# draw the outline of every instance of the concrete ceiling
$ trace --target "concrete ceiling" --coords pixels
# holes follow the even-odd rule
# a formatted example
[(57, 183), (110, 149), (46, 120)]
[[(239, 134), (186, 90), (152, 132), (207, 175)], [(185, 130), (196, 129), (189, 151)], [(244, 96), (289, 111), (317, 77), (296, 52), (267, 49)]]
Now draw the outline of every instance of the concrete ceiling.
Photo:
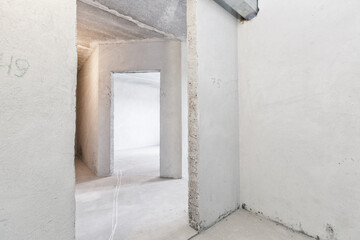
[(80, 69), (92, 52), (92, 47), (98, 43), (160, 38), (172, 38), (185, 39), (186, 33), (186, 0), (93, 0), (78, 0), (77, 4), (78, 66)]
[(162, 31), (172, 34), (177, 37), (182, 37), (183, 39), (186, 35), (186, 0), (96, 0), (100, 3), (125, 15), (131, 16), (135, 19), (146, 24), (154, 27)]

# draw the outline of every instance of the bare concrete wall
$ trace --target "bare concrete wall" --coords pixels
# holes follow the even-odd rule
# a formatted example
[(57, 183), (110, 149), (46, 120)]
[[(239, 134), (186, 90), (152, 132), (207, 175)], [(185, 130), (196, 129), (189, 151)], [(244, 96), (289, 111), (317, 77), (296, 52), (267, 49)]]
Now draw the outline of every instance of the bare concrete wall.
[(98, 175), (105, 176), (111, 173), (110, 151), (111, 123), (110, 125), (111, 97), (111, 83), (110, 78), (111, 72), (143, 71), (150, 70), (158, 70), (161, 72), (160, 91), (161, 96), (160, 101), (160, 166), (160, 175), (164, 177), (181, 178), (182, 174), (181, 157), (182, 157), (181, 120), (181, 42), (173, 40), (160, 40), (156, 41), (143, 41), (100, 45), (100, 51), (99, 68), (100, 72), (99, 85), (99, 120), (98, 125), (99, 129), (98, 168)]
[(99, 70), (99, 48), (97, 47), (78, 73), (78, 82), (76, 96), (77, 96), (76, 127), (76, 150), (77, 154), (86, 165), (95, 173), (97, 173), (98, 165), (97, 167), (98, 161), (98, 137), (98, 92)]
[(188, 34), (189, 44), (188, 48), (189, 78), (189, 135), (190, 181), (189, 204), (190, 224), (197, 229), (206, 228), (237, 208), (239, 204), (239, 183), (238, 124), (237, 62), (237, 20), (215, 2), (211, 0), (200, 0), (196, 1), (188, 1)]
[(188, 99), (187, 78), (187, 44), (186, 40), (181, 42), (181, 46), (182, 76), (181, 85), (182, 93), (181, 91), (182, 117), (182, 175), (184, 178), (188, 178)]
[(343, 240), (358, 239), (360, 235), (360, 147), (360, 83), (359, 79), (360, 73), (360, 17), (358, 13), (360, 2), (356, 0), (351, 0), (344, 2), (332, 0), (324, 1), (299, 0), (291, 1), (275, 0), (271, 1), (259, 1), (260, 14), (251, 21), (238, 25), (239, 37), (240, 124), (240, 199), (250, 208), (296, 229), (321, 238)]
[(0, 1), (0, 139), (0, 239), (13, 240), (46, 240), (50, 239), (59, 240), (67, 240), (74, 239), (74, 215), (75, 211), (74, 200), (74, 151), (75, 117), (76, 59), (76, 2), (71, 0), (37, 1), (27, 1), (23, 0), (11, 1)]
[(188, 210), (189, 212), (189, 225), (198, 231), (200, 227), (199, 208), (199, 186), (198, 163), (199, 155), (198, 126), (199, 125), (198, 120), (199, 117), (198, 112), (198, 70), (197, 35), (197, 25), (196, 21), (197, 1), (192, 1), (188, 0), (187, 3), (187, 74), (188, 88), (187, 86), (188, 94), (188, 156), (189, 190)]

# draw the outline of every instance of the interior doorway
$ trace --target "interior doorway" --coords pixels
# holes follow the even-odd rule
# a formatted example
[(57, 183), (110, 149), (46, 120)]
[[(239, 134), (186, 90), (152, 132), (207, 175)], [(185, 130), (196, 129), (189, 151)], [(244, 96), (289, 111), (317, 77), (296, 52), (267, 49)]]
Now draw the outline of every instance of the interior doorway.
[[(171, 118), (181, 120), (177, 106), (171, 99), (173, 84), (168, 84), (171, 80), (176, 79), (177, 74), (170, 74), (165, 66), (159, 70), (143, 71), (107, 71), (107, 79), (110, 92), (104, 96), (109, 99), (108, 104), (109, 131), (108, 138), (112, 172), (111, 176), (101, 177), (97, 176), (80, 160), (76, 161), (77, 180), (76, 189), (76, 223), (76, 240), (99, 239), (120, 239), (133, 240), (142, 239), (147, 240), (188, 239), (196, 233), (188, 224), (187, 199), (188, 183), (187, 178), (169, 178), (161, 174), (161, 166), (166, 167), (168, 163), (173, 164), (182, 162), (173, 154), (168, 153), (172, 142), (176, 137), (176, 130), (167, 123), (178, 123)], [(181, 93), (181, 88), (173, 89)], [(155, 61), (146, 61), (151, 63)]]
[(160, 71), (148, 71), (146, 72), (124, 72), (120, 73), (116, 72), (111, 73), (112, 98), (111, 103), (111, 159), (113, 172), (117, 172), (121, 169), (126, 169), (135, 164), (141, 165), (139, 169), (148, 166), (148, 170), (152, 171), (156, 170), (160, 176), (160, 105)]

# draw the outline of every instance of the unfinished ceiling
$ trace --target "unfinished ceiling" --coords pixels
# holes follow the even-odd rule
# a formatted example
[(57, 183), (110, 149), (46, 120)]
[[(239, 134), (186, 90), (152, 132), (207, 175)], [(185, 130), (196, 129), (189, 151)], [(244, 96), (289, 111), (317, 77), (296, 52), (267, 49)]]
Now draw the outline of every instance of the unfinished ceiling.
[(125, 15), (131, 16), (135, 19), (154, 27), (162, 31), (172, 34), (177, 37), (186, 37), (186, 0), (96, 0), (100, 3)]
[(93, 47), (99, 43), (161, 38), (173, 38), (184, 39), (186, 35), (186, 0), (100, 0), (96, 1), (90, 0), (77, 0), (77, 9), (78, 65), (79, 70), (90, 55)]

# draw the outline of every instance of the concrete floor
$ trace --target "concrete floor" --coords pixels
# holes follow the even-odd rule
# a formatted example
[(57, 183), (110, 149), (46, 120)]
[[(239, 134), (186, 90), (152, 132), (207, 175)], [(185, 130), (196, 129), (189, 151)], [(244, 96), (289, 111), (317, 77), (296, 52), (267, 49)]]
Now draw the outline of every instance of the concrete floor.
[(185, 240), (190, 238), (194, 240), (308, 240), (311, 239), (291, 231), (270, 221), (245, 211), (241, 210), (234, 213), (211, 228), (197, 235), (195, 230), (191, 229), (188, 225), (187, 200), (187, 179), (177, 180), (159, 179), (159, 147), (153, 147), (124, 152), (115, 152), (115, 169), (119, 170), (112, 177), (98, 178), (80, 161), (76, 160), (76, 240), (83, 240)]
[(228, 217), (215, 225), (209, 229), (196, 236), (191, 240), (308, 240), (313, 239), (306, 236), (291, 231), (275, 223), (256, 215), (243, 210), (239, 210), (232, 214)]
[(171, 239), (178, 240), (187, 239), (197, 233), (188, 226), (187, 197), (187, 179), (178, 180), (164, 179), (159, 178), (159, 147), (154, 147), (124, 152), (115, 152), (115, 169), (122, 171), (115, 172), (114, 176), (105, 178), (98, 178), (80, 161), (76, 161), (76, 240), (83, 240), (150, 240), (167, 240)]

